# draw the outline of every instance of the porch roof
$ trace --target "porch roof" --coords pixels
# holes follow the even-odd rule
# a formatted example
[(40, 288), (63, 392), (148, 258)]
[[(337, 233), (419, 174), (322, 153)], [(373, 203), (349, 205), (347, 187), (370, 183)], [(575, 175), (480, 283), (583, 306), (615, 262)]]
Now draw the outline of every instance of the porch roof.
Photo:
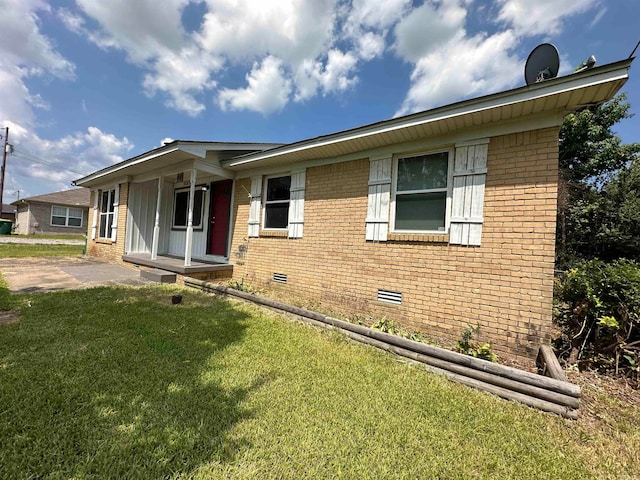
[(73, 185), (90, 188), (96, 185), (119, 181), (123, 178), (139, 175), (165, 173), (170, 174), (196, 168), (215, 172), (216, 169), (220, 169), (220, 161), (232, 157), (273, 148), (283, 145), (272, 143), (236, 142), (214, 142), (179, 140), (175, 140), (162, 146), (135, 156), (111, 166), (104, 168), (72, 182)]

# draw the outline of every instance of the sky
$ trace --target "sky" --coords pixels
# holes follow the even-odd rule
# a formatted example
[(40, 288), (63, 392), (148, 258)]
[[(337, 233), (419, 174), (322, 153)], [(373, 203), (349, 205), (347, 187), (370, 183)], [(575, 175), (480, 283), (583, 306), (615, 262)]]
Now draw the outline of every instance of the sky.
[[(172, 139), (209, 141), (294, 142), (524, 85), (523, 70), (528, 55), (539, 43), (552, 42), (561, 53), (560, 75), (566, 75), (593, 53), (598, 66), (627, 58), (640, 38), (637, 21), (640, 16), (640, 0), (108, 0), (0, 0), (0, 128), (9, 127), (9, 142), (14, 149), (7, 159), (4, 202), (70, 188), (74, 179), (159, 146)], [(640, 112), (640, 59), (633, 64), (625, 88), (635, 114)], [(640, 141), (640, 116), (619, 123), (615, 129), (624, 142)]]

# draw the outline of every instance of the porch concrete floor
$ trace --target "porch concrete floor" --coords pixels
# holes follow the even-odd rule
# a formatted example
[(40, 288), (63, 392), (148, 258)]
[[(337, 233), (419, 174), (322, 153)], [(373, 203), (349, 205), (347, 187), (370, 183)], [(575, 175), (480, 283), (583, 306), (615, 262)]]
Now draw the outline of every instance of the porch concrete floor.
[(233, 270), (233, 266), (225, 263), (213, 263), (192, 259), (191, 266), (185, 267), (183, 258), (179, 258), (159, 255), (156, 260), (151, 260), (151, 254), (132, 254), (132, 255), (123, 255), (122, 260), (129, 263), (151, 267), (160, 269), (180, 274), (184, 274), (208, 272), (227, 270)]

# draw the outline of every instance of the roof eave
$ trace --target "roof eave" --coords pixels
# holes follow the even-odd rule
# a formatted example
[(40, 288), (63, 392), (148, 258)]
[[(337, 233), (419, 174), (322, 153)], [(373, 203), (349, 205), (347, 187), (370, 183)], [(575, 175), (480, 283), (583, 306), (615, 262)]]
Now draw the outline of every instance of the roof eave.
[(266, 143), (240, 142), (203, 142), (184, 140), (175, 140), (162, 146), (92, 173), (79, 179), (72, 181), (73, 186), (87, 187), (103, 178), (120, 172), (132, 166), (140, 164), (171, 153), (179, 151), (197, 158), (206, 158), (207, 151), (242, 149), (256, 148), (257, 149), (268, 149), (280, 146), (282, 144)]
[[(613, 87), (611, 97), (628, 79), (628, 69), (633, 59), (631, 58), (574, 74), (556, 78), (543, 82), (485, 96), (459, 102), (430, 110), (347, 130), (294, 143), (262, 152), (250, 154), (223, 162), (223, 167), (235, 170), (241, 170), (254, 167), (257, 162), (270, 159), (274, 160), (280, 156), (289, 156), (329, 145), (356, 140), (393, 131), (440, 121), (528, 101), (609, 82), (621, 82)], [(585, 105), (575, 105), (571, 109), (578, 108)]]

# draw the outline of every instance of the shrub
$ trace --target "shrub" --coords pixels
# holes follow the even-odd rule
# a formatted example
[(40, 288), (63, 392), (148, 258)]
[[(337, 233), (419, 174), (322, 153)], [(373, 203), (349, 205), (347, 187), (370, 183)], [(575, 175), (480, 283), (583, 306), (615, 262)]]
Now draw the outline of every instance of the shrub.
[(637, 380), (640, 348), (640, 265), (634, 261), (622, 259), (607, 263), (600, 260), (583, 261), (556, 282), (556, 321), (563, 331), (563, 335), (555, 342), (563, 357), (569, 356), (573, 360), (577, 361), (579, 367), (595, 367), (602, 370), (621, 372)]
[(498, 356), (491, 351), (491, 345), (488, 343), (480, 344), (472, 340), (478, 334), (480, 329), (479, 325), (476, 326), (468, 325), (462, 333), (461, 338), (456, 345), (456, 350), (461, 353), (493, 362), (498, 362)]

